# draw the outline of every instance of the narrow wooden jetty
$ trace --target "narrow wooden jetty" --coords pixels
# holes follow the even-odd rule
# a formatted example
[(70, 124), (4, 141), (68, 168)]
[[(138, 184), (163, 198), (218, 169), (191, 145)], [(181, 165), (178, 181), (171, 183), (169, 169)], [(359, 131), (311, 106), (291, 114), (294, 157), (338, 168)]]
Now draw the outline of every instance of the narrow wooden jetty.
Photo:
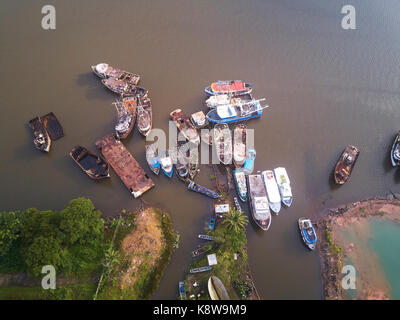
[(96, 146), (102, 153), (107, 162), (109, 163), (125, 185), (135, 198), (140, 197), (145, 192), (155, 186), (155, 185), (138, 163), (125, 147), (120, 140), (115, 139), (115, 135), (109, 135), (96, 142)]

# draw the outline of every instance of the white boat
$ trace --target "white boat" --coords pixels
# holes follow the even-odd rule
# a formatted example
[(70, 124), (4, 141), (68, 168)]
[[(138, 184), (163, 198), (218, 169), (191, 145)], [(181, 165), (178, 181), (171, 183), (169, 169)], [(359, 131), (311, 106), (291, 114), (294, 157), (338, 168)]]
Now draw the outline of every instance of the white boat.
[(253, 218), (256, 223), (261, 229), (265, 231), (269, 229), (271, 222), (271, 214), (269, 209), (268, 200), (263, 180), (261, 175), (257, 174), (258, 175), (251, 175), (247, 176), (248, 180), (249, 194), (250, 206)]
[(244, 202), (246, 202), (248, 193), (247, 191), (246, 178), (244, 173), (243, 170), (239, 169), (235, 169), (237, 170), (233, 170), (233, 174), (236, 187), (239, 198)]
[(245, 162), (246, 158), (246, 144), (247, 126), (243, 124), (239, 124), (239, 125), (235, 127), (233, 135), (233, 161), (236, 168), (239, 168), (243, 166)]
[(282, 201), (282, 203), (288, 207), (290, 207), (292, 203), (293, 199), (290, 183), (290, 181), (285, 168), (281, 167), (277, 167), (279, 168), (274, 169), (277, 185), (278, 185)]
[(220, 162), (226, 165), (230, 165), (232, 162), (232, 141), (231, 132), (227, 124), (218, 124), (214, 126), (213, 133), (215, 149), (217, 155)]
[(264, 182), (268, 197), (270, 209), (277, 214), (278, 214), (281, 209), (281, 198), (279, 190), (274, 174), (272, 170), (267, 170), (262, 172), (262, 177), (263, 175)]

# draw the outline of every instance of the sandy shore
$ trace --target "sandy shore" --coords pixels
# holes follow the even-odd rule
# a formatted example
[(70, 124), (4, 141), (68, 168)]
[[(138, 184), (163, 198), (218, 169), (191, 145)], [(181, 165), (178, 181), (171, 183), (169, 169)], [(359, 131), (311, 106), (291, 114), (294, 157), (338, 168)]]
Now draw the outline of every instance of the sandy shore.
[[(321, 266), (324, 295), (326, 299), (390, 299), (390, 286), (382, 270), (377, 256), (367, 245), (368, 239), (371, 235), (369, 222), (371, 218), (386, 219), (400, 223), (400, 200), (395, 196), (390, 196), (385, 199), (371, 199), (353, 203), (334, 209), (328, 209), (323, 216), (317, 223), (317, 231), (320, 244), (318, 248), (321, 260)], [(350, 261), (356, 267), (357, 271), (356, 281), (357, 287), (355, 296), (349, 296), (348, 291), (342, 288), (342, 267)]]

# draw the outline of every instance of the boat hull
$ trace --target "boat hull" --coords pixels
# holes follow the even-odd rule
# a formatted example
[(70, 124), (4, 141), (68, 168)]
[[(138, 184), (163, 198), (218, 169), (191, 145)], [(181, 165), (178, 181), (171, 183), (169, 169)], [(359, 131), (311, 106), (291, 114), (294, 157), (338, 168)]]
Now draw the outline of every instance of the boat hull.
[(299, 219), (298, 220), (298, 225), (301, 237), (302, 237), (303, 242), (306, 246), (308, 249), (313, 250), (316, 248), (317, 239), (315, 231), (313, 227), (312, 228), (313, 231), (315, 236), (315, 241), (313, 242), (308, 241), (308, 240), (305, 234), (304, 224), (304, 220), (305, 221), (309, 219), (301, 218)]
[(393, 144), (391, 151), (391, 162), (393, 167), (395, 167), (400, 166), (400, 132), (399, 132), (396, 137)]
[[(206, 94), (211, 95), (232, 94), (238, 95), (247, 94), (251, 93), (253, 85), (250, 83), (244, 83), (243, 81), (239, 80), (224, 80), (222, 81), (214, 82), (209, 86), (204, 89)], [(243, 85), (239, 88), (235, 87), (234, 84), (236, 82), (241, 84)]]
[(74, 161), (90, 178), (94, 180), (98, 180), (110, 177), (109, 170), (109, 166), (107, 162), (103, 159), (97, 156), (90, 152), (86, 148), (79, 146), (75, 146), (69, 154)]
[[(351, 145), (350, 145), (345, 148), (345, 149), (341, 155), (336, 165), (334, 173), (334, 179), (336, 184), (342, 185), (348, 181), (354, 168), (356, 162), (359, 156), (360, 150), (355, 147)], [(348, 157), (351, 157), (352, 161), (351, 163), (346, 163)]]

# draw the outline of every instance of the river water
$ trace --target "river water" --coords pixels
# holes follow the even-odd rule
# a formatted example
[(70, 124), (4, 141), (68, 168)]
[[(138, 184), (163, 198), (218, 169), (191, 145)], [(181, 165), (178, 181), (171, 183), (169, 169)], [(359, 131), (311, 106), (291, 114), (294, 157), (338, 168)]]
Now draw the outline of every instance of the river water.
[[(113, 131), (116, 116), (112, 102), (115, 98), (90, 71), (90, 66), (103, 61), (140, 74), (141, 85), (149, 89), (154, 111), (154, 127), (167, 130), (170, 111), (181, 106), (186, 113), (197, 111), (205, 98), (203, 88), (215, 79), (243, 79), (254, 83), (254, 97), (265, 98), (270, 106), (261, 119), (248, 122), (248, 128), (255, 128), (256, 170), (285, 166), (291, 179), (294, 196), (293, 206), (274, 218), (269, 232), (261, 232), (251, 223), (248, 228), (249, 264), (260, 295), (265, 299), (321, 299), (322, 295), (318, 255), (307, 251), (300, 240), (296, 223), (298, 217), (307, 216), (316, 219), (323, 208), (393, 191), (399, 192), (400, 174), (391, 169), (388, 155), (399, 121), (400, 3), (395, 0), (350, 0), (356, 11), (357, 30), (343, 30), (341, 8), (349, 1), (307, 0), (295, 1), (237, 0), (201, 1), (173, 0), (120, 0), (50, 1), (56, 8), (56, 30), (43, 30), (41, 8), (49, 1), (5, 0), (0, 3), (1, 136), (0, 171), (1, 210), (22, 209), (28, 207), (60, 209), (73, 197), (88, 196), (106, 217), (115, 216), (122, 208), (135, 209), (138, 205), (114, 173), (108, 181), (94, 182), (82, 173), (67, 154), (74, 145), (81, 144), (95, 151), (94, 141)], [(177, 285), (190, 261), (190, 252), (198, 243), (196, 235), (203, 230), (205, 221), (211, 214), (213, 203), (200, 195), (188, 192), (181, 182), (151, 175), (157, 187), (145, 194), (142, 199), (171, 213), (175, 229), (181, 233), (181, 241), (153, 298), (175, 299), (178, 293)], [(27, 123), (30, 118), (54, 111), (64, 128), (65, 137), (54, 143), (48, 155), (34, 149)], [(362, 152), (349, 183), (339, 188), (332, 186), (332, 171), (339, 155), (347, 144), (355, 144)], [(143, 139), (136, 130), (124, 144), (149, 173), (145, 160)], [(210, 171), (203, 167), (197, 182), (210, 187)]]

